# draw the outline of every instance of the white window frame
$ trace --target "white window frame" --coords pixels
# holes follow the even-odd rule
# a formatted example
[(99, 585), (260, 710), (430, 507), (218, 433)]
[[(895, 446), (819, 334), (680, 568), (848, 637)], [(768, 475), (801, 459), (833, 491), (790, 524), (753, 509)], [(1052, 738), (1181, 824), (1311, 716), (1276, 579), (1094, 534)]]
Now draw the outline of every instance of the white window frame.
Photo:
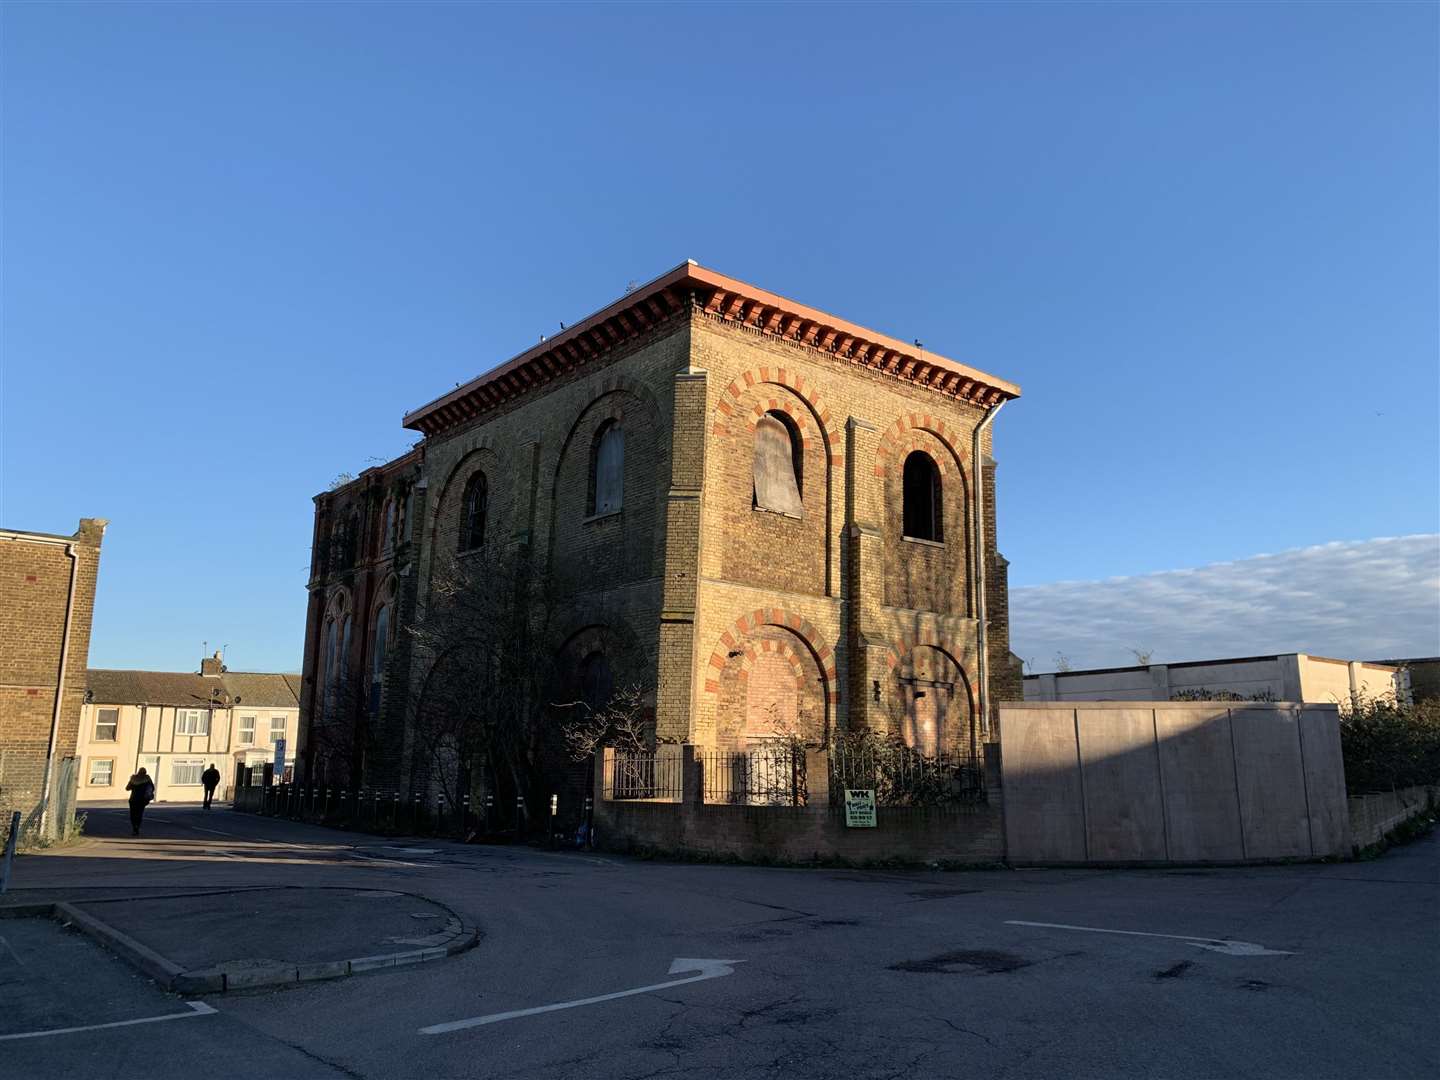
[(270, 736), (269, 741), (272, 746), (281, 738), (285, 738), (288, 725), (288, 717), (284, 715), (270, 715)]
[[(204, 758), (172, 758), (171, 762), (170, 785), (175, 786), (201, 786), (201, 776), (205, 768)], [(178, 772), (180, 768), (193, 769), (194, 780), (181, 779)]]
[(249, 745), (254, 744), (257, 718), (254, 713), (240, 716), (237, 731), (237, 743)]
[(210, 730), (210, 709), (177, 709), (175, 715), (175, 734), (181, 736), (203, 736), (208, 737)]
[[(114, 785), (114, 758), (91, 758), (87, 774), (87, 786), (102, 786), (109, 787)], [(102, 762), (110, 767), (103, 783), (96, 780), (95, 773), (95, 767)]]
[[(93, 742), (118, 742), (118, 729), (121, 710), (117, 707), (96, 708), (93, 735)], [(113, 723), (108, 724), (102, 723), (102, 718), (107, 713), (111, 713), (114, 717)], [(100, 734), (103, 726), (111, 729), (108, 736)]]

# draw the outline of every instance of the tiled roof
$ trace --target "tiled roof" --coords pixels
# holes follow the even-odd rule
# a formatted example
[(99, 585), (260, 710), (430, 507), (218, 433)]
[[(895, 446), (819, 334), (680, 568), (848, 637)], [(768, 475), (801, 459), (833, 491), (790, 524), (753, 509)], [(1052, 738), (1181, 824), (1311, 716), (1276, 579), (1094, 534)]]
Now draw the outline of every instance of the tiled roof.
[(191, 673), (103, 669), (90, 669), (87, 673), (87, 688), (89, 700), (97, 704), (135, 704), (197, 706), (229, 704), (262, 708), (294, 708), (298, 706), (299, 676), (269, 673), (226, 672), (218, 676), (207, 676)]

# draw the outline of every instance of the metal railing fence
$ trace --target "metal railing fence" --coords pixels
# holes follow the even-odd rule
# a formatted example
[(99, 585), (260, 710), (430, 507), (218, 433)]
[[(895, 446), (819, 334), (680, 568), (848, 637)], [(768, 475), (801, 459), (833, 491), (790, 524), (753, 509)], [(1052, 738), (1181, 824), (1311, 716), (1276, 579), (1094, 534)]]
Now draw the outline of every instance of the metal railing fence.
[(963, 754), (930, 756), (908, 747), (891, 743), (852, 745), (841, 743), (830, 749), (830, 796), (832, 804), (843, 805), (845, 789), (874, 789), (878, 806), (907, 806), (976, 805), (987, 802), (984, 762), (978, 757)]
[(775, 740), (756, 744), (742, 751), (706, 750), (697, 755), (700, 759), (704, 802), (715, 804), (773, 806), (801, 806), (807, 803), (806, 758), (803, 746), (787, 740)]

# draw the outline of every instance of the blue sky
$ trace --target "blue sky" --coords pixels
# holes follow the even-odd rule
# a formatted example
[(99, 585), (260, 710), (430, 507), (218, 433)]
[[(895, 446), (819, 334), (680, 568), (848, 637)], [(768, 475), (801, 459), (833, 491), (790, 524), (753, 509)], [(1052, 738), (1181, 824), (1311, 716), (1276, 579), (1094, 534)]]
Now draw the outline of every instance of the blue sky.
[[(1406, 591), (1423, 597), (1394, 643), (1408, 653), (1440, 652), (1437, 318), (1437, 6), (1425, 4), (806, 6), (159, 5), (9, 4), (3, 7), (3, 353), (0, 524), (69, 533), (81, 515), (109, 517), (91, 658), (95, 666), (193, 667), (206, 640), (240, 669), (298, 668), (313, 495), (335, 477), (406, 449), (400, 415), (687, 257), (1017, 381), (1026, 394), (999, 417), (1000, 539), (1016, 588), (1141, 576), (1321, 545), (1413, 536)], [(1258, 638), (1289, 640), (1283, 606), (1265, 630), (1135, 642), (1047, 617), (1043, 590), (1016, 616), (1016, 652), (1048, 657), (1052, 638), (1091, 663), (1124, 662), (1128, 646), (1247, 653)], [(1330, 651), (1363, 650), (1395, 615), (1362, 588)], [(1363, 544), (1347, 573), (1367, 573)]]

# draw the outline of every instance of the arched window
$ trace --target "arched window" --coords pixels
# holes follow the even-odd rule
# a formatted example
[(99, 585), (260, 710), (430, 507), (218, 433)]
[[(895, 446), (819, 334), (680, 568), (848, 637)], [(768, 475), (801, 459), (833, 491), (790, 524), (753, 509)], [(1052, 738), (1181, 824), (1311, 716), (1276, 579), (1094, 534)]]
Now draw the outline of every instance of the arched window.
[(355, 566), (358, 554), (359, 532), (360, 528), (358, 514), (352, 512), (347, 520), (344, 535), (344, 553), (343, 566), (348, 569)]
[(332, 711), (333, 707), (332, 699), (338, 671), (337, 642), (337, 632), (335, 620), (332, 618), (327, 621), (321, 657), (321, 685), (322, 689), (321, 706), (322, 716)]
[(375, 620), (373, 644), (371, 652), (372, 662), (370, 696), (370, 710), (372, 714), (378, 713), (388, 650), (390, 611), (390, 604), (384, 604), (379, 607)]
[(753, 507), (798, 517), (802, 515), (803, 470), (803, 444), (798, 429), (789, 416), (779, 412), (768, 412), (760, 419), (756, 426), (753, 471)]
[(928, 454), (918, 450), (909, 454), (905, 460), (903, 472), (903, 533), (906, 537), (939, 542), (943, 541), (942, 487), (939, 469), (935, 462)]
[(395, 541), (396, 503), (392, 496), (386, 500), (382, 514), (382, 524), (381, 547), (382, 552), (388, 552), (393, 549)]
[(480, 548), (484, 545), (487, 512), (488, 508), (488, 482), (483, 472), (477, 472), (470, 478), (465, 487), (462, 501), (459, 543), (459, 550), (463, 552)]
[(621, 509), (623, 493), (624, 455), (624, 436), (620, 425), (613, 420), (603, 424), (597, 433), (592, 463), (591, 484), (592, 495), (591, 513), (596, 515), (615, 512)]
[(586, 656), (581, 664), (580, 671), (581, 695), (586, 704), (593, 710), (599, 710), (608, 703), (613, 693), (613, 677), (608, 660), (602, 652), (596, 651)]
[(339, 683), (343, 686), (348, 680), (348, 667), (350, 656), (352, 621), (347, 614), (343, 619), (340, 637), (340, 651), (337, 666)]

